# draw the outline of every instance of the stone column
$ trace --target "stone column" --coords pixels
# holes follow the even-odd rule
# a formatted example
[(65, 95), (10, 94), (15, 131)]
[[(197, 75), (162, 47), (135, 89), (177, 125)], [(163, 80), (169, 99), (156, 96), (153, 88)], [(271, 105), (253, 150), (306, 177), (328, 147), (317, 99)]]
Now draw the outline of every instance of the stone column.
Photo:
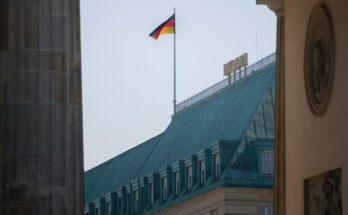
[(285, 113), (285, 29), (284, 6), (284, 0), (256, 0), (256, 4), (265, 4), (276, 14), (277, 18), (276, 58), (276, 112), (275, 116), (276, 120), (275, 143), (275, 173), (274, 180), (275, 178), (274, 189), (274, 215), (285, 215), (285, 194), (286, 190), (285, 177), (285, 159)]
[(285, 170), (286, 168), (285, 163), (286, 159), (285, 146), (285, 84), (285, 63), (284, 54), (285, 48), (284, 27), (285, 23), (284, 18), (284, 10), (283, 8), (276, 11), (277, 19), (277, 45), (276, 68), (276, 117), (275, 148), (275, 170), (274, 203), (274, 207), (275, 215), (285, 215), (285, 191), (286, 186), (285, 181)]
[(83, 152), (82, 119), (81, 74), (80, 24), (80, 0), (0, 0), (0, 7), (0, 162), (0, 215), (47, 215), (82, 214), (83, 196)]

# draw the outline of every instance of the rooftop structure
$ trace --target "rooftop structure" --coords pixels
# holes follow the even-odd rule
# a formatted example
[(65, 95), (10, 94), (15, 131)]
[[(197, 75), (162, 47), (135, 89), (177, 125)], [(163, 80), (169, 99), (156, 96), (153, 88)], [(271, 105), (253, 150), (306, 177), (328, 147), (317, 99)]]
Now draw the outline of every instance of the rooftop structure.
[(259, 70), (264, 67), (270, 64), (275, 63), (275, 57), (276, 57), (275, 53), (273, 53), (257, 62), (244, 69), (239, 72), (235, 73), (235, 77), (227, 78), (215, 84), (185, 100), (181, 102), (176, 105), (176, 111), (179, 112), (186, 108), (196, 104), (213, 95), (217, 93), (231, 84), (235, 84), (239, 81), (250, 75), (254, 72)]

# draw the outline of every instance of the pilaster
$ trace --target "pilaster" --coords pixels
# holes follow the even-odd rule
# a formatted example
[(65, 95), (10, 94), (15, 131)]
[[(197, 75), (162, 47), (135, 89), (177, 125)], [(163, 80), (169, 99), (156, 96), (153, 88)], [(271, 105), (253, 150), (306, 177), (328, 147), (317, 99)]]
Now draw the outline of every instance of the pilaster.
[(275, 143), (275, 175), (274, 198), (274, 211), (276, 215), (285, 215), (285, 200), (286, 192), (285, 188), (286, 186), (285, 182), (286, 178), (286, 168), (285, 163), (286, 159), (285, 146), (285, 80), (285, 20), (284, 14), (285, 12), (284, 5), (284, 0), (256, 0), (256, 4), (266, 4), (270, 10), (274, 11), (277, 18), (277, 24), (276, 61), (276, 112), (275, 116), (276, 120)]

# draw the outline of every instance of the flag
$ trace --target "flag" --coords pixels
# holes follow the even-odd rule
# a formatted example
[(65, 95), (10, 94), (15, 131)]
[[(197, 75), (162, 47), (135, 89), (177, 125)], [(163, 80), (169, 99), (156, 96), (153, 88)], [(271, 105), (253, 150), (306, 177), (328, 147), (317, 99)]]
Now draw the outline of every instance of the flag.
[(150, 36), (157, 40), (160, 35), (163, 34), (175, 34), (175, 14), (173, 15), (163, 23), (156, 28), (153, 32), (151, 32), (149, 36)]

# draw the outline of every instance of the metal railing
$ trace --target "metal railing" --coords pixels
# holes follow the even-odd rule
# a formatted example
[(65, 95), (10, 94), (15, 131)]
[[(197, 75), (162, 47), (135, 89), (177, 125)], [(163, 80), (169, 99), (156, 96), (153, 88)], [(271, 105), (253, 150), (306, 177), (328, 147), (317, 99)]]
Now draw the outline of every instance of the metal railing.
[(214, 94), (224, 88), (232, 84), (232, 85), (247, 77), (254, 72), (259, 70), (268, 65), (275, 62), (276, 56), (277, 55), (274, 53), (266, 57), (247, 67), (245, 72), (245, 68), (240, 71), (233, 74), (235, 75), (228, 78), (228, 77), (225, 79), (211, 86), (206, 89), (187, 99), (181, 102), (176, 105), (176, 113), (178, 113), (187, 108), (197, 103), (203, 99), (208, 97)]

